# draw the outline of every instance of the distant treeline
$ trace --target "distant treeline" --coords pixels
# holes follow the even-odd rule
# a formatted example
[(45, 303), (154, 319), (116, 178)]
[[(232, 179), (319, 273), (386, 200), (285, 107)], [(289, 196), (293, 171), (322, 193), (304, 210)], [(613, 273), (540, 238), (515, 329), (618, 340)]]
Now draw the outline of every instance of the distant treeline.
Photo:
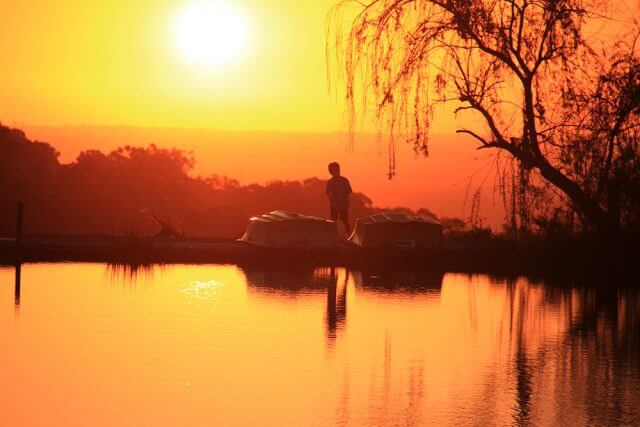
[[(50, 144), (28, 140), (23, 132), (0, 125), (0, 234), (9, 235), (15, 231), (16, 202), (21, 201), (25, 204), (25, 232), (31, 234), (128, 234), (151, 235), (158, 232), (161, 227), (155, 217), (188, 236), (215, 237), (235, 237), (243, 231), (250, 217), (275, 210), (286, 210), (327, 218), (328, 208), (325, 193), (325, 181), (315, 178), (298, 181), (275, 181), (262, 185), (240, 185), (236, 180), (215, 175), (206, 178), (190, 176), (195, 161), (192, 154), (176, 149), (162, 149), (153, 145), (144, 148), (126, 146), (106, 154), (96, 150), (83, 151), (72, 164), (61, 164), (58, 159), (59, 153)], [(354, 219), (381, 210), (372, 206), (372, 201), (362, 193), (354, 193), (351, 198), (351, 212)], [(413, 214), (434, 216), (427, 208)], [(395, 208), (394, 210), (412, 212), (408, 209)]]

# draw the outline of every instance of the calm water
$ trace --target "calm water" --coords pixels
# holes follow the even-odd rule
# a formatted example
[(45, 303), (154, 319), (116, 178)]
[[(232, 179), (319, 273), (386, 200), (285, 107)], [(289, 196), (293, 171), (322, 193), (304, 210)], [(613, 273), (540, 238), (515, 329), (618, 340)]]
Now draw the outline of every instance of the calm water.
[(508, 280), (479, 276), (401, 272), (378, 274), (356, 271), (323, 269), (287, 272), (214, 265), (166, 266), (136, 269), (100, 264), (23, 264), (20, 291), (16, 296), (14, 267), (0, 269), (0, 425), (381, 425), (390, 425), (639, 424), (640, 412), (640, 293), (615, 284), (597, 288), (586, 285), (554, 286), (524, 279)]

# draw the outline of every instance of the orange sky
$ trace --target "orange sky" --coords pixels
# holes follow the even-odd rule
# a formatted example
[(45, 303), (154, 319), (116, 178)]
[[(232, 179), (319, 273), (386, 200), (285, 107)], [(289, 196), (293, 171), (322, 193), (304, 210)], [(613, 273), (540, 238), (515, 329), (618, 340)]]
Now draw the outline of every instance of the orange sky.
[[(244, 183), (277, 179), (300, 179), (325, 175), (326, 162), (337, 160), (343, 163), (356, 188), (373, 198), (377, 205), (427, 206), (439, 213), (463, 214), (463, 196), (451, 194), (451, 187), (468, 176), (468, 162), (448, 175), (449, 159), (415, 161), (411, 148), (403, 146), (398, 179), (390, 182), (386, 179), (387, 163), (384, 152), (366, 137), (351, 154), (347, 150), (345, 109), (341, 101), (328, 91), (325, 55), (325, 18), (334, 1), (254, 0), (228, 1), (245, 16), (249, 30), (246, 52), (235, 61), (218, 67), (201, 67), (186, 61), (175, 45), (173, 26), (182, 9), (193, 1), (112, 1), (88, 2), (65, 0), (54, 3), (13, 2), (5, 7), (0, 52), (13, 60), (1, 70), (0, 92), (13, 102), (0, 103), (0, 121), (26, 130), (29, 137), (50, 142), (61, 152), (61, 161), (70, 162), (83, 149), (98, 148), (107, 151), (121, 145), (157, 145), (194, 150), (198, 163), (196, 173), (206, 175), (213, 173), (229, 175)], [(453, 122), (443, 114), (437, 122), (449, 122), (450, 127), (436, 126), (435, 131), (452, 131)], [(471, 145), (465, 144), (468, 159), (476, 155)]]
[[(28, 136), (50, 142), (61, 151), (63, 160), (71, 162), (79, 150), (89, 148), (108, 149), (118, 145), (152, 143), (195, 150), (200, 163), (198, 172), (227, 174), (244, 182), (280, 178), (297, 179), (324, 174), (325, 161), (332, 159), (359, 164), (357, 185), (381, 205), (425, 206), (459, 216), (465, 195), (455, 185), (485, 165), (474, 161), (473, 146), (453, 136), (444, 139), (456, 146), (445, 150), (447, 157), (434, 155), (428, 162), (413, 163), (410, 147), (400, 147), (403, 160), (399, 173), (414, 178), (403, 183), (401, 177), (390, 185), (382, 184), (386, 171), (384, 156), (371, 146), (347, 153), (344, 135), (330, 134), (346, 130), (345, 110), (339, 95), (328, 94), (325, 55), (325, 27), (327, 13), (336, 0), (226, 0), (244, 17), (248, 29), (246, 50), (234, 61), (214, 67), (199, 66), (187, 61), (176, 46), (174, 23), (184, 8), (198, 0), (104, 0), (100, 1), (62, 0), (54, 2), (30, 1), (3, 2), (0, 53), (4, 59), (0, 72), (0, 122), (28, 130)], [(433, 133), (452, 134), (456, 124), (450, 111), (436, 110)], [(226, 134), (225, 138), (208, 136), (206, 129), (253, 133), (249, 136)], [(295, 152), (287, 159), (311, 164), (280, 164), (283, 150)], [(261, 162), (242, 162), (242, 153), (259, 153)], [(298, 132), (260, 137), (254, 131)], [(435, 199), (442, 193), (456, 200), (445, 203)], [(130, 126), (138, 129), (114, 132), (112, 126)], [(157, 128), (171, 128), (167, 137)], [(312, 136), (319, 133), (330, 133), (322, 139)], [(374, 129), (366, 124), (363, 131)], [(484, 193), (492, 192), (490, 184)]]
[(265, 129), (291, 131), (336, 131), (344, 128), (344, 105), (329, 95), (326, 81), (325, 36), (326, 15), (336, 0), (226, 0), (245, 17), (248, 30), (246, 51), (235, 61), (215, 67), (203, 67), (187, 62), (176, 46), (174, 24), (184, 7), (196, 1), (120, 0), (98, 1), (62, 0), (55, 2), (7, 2), (2, 7), (3, 23), (0, 52), (12, 61), (3, 61), (0, 91), (5, 99), (12, 99), (0, 105), (0, 118), (4, 123), (38, 125), (83, 124), (188, 127), (247, 130)]
[(491, 224), (500, 225), (503, 219), (501, 200), (492, 192), (493, 182), (492, 175), (487, 177), (491, 155), (485, 151), (476, 151), (474, 141), (455, 135), (433, 135), (430, 158), (417, 157), (408, 146), (400, 146), (397, 158), (397, 175), (391, 182), (387, 177), (388, 164), (384, 146), (377, 145), (373, 135), (360, 135), (353, 151), (347, 150), (347, 139), (343, 133), (301, 133), (266, 131), (221, 131), (202, 129), (125, 127), (29, 127), (25, 128), (29, 137), (41, 140), (56, 141), (56, 147), (64, 147), (59, 160), (70, 163), (81, 151), (94, 147), (101, 147), (104, 152), (122, 145), (146, 145), (152, 142), (161, 147), (169, 148), (178, 145), (184, 149), (193, 151), (197, 160), (195, 174), (207, 176), (213, 173), (230, 176), (245, 184), (255, 182), (263, 183), (274, 179), (299, 180), (314, 176), (327, 177), (326, 164), (337, 160), (356, 191), (366, 193), (378, 207), (405, 206), (413, 208), (427, 207), (438, 215), (468, 216), (469, 202), (465, 203), (465, 193), (471, 177), (472, 188), (476, 188), (486, 179), (481, 208)]
[[(237, 60), (218, 67), (200, 67), (186, 61), (176, 47), (174, 25), (184, 7), (200, 0), (60, 0), (56, 1), (4, 1), (2, 5), (2, 27), (0, 41), (0, 53), (4, 59), (0, 73), (0, 93), (5, 101), (0, 104), (0, 121), (11, 124), (50, 125), (72, 124), (190, 127), (247, 130), (264, 129), (290, 131), (336, 131), (344, 128), (343, 104), (328, 95), (325, 62), (325, 27), (327, 13), (337, 0), (224, 0), (245, 17), (248, 30), (246, 51)], [(447, 132), (455, 128), (449, 113), (436, 118), (436, 132)], [(631, 4), (638, 2), (626, 0), (613, 2), (618, 10), (625, 1)]]

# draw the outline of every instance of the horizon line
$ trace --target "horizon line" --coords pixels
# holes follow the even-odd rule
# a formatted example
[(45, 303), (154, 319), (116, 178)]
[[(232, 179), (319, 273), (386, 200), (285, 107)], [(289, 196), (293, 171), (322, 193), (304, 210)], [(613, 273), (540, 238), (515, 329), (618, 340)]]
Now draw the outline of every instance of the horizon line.
[[(225, 133), (261, 133), (284, 134), (330, 135), (340, 134), (345, 135), (349, 134), (349, 130), (336, 130), (326, 131), (310, 130), (306, 131), (300, 130), (266, 129), (254, 128), (256, 129), (241, 129), (221, 128), (197, 126), (190, 127), (186, 126), (162, 125), (142, 125), (120, 124), (42, 124), (14, 123), (10, 124), (6, 122), (0, 121), (0, 125), (22, 130), (26, 128), (38, 128), (42, 129), (46, 128), (55, 129), (81, 129), (85, 128), (102, 129), (145, 129), (168, 130), (203, 131), (207, 131)], [(354, 135), (366, 135), (376, 137), (378, 136), (377, 132), (371, 131), (356, 131)], [(456, 135), (455, 131), (448, 132), (442, 131), (436, 131), (429, 133), (432, 135)], [(384, 139), (386, 135), (384, 132), (381, 137)]]

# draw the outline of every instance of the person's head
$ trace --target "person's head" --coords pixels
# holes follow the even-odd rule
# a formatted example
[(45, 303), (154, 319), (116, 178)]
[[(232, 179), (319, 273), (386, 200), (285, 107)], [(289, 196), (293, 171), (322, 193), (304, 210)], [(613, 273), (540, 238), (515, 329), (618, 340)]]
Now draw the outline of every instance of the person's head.
[(337, 162), (333, 162), (328, 165), (328, 170), (331, 175), (335, 177), (336, 176), (340, 176), (340, 166)]

